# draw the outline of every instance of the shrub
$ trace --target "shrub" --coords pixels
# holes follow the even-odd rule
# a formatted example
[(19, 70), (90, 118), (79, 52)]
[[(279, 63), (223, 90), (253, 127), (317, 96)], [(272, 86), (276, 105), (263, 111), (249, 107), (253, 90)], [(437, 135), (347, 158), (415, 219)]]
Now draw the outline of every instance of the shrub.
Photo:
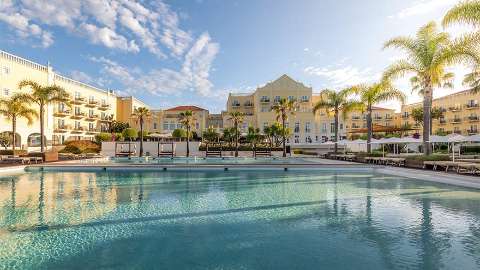
[[(97, 153), (101, 150), (100, 149), (99, 145), (92, 141), (86, 140), (77, 140), (73, 141), (69, 141), (65, 143), (66, 147), (64, 148), (65, 152), (78, 154), (81, 153), (87, 153), (85, 152), (93, 153), (91, 152)], [(76, 149), (78, 149), (80, 153), (77, 153)]]
[(123, 133), (116, 133), (114, 134), (115, 138), (115, 141), (123, 141), (124, 139), (123, 135), (121, 134)]
[(101, 142), (107, 141), (111, 141), (112, 139), (112, 135), (109, 133), (102, 133), (95, 135), (95, 142), (96, 140), (97, 144), (101, 144)]
[(133, 140), (137, 139), (138, 135), (138, 133), (136, 129), (132, 128), (126, 128), (122, 133), (122, 137), (126, 139), (127, 140)]
[(186, 138), (187, 135), (185, 130), (183, 129), (175, 129), (172, 133), (172, 137), (177, 138)]
[(59, 152), (62, 153), (68, 153), (77, 154), (81, 154), (82, 152), (77, 146), (73, 145), (67, 145)]
[(449, 156), (447, 155), (432, 154), (432, 155), (425, 156), (425, 155), (410, 156), (406, 157), (406, 160), (423, 161), (446, 161), (450, 160)]
[(480, 152), (480, 146), (461, 146), (461, 153), (466, 154), (479, 154)]
[[(148, 137), (148, 131), (143, 130), (145, 131), (143, 131), (143, 136), (144, 138)], [(140, 132), (139, 130), (137, 135), (139, 139), (141, 136), (141, 131)]]
[[(4, 149), (0, 150), (0, 155), (13, 155), (13, 150), (7, 150)], [(27, 153), (27, 151), (26, 150), (16, 149), (15, 152), (16, 155), (26, 155)]]

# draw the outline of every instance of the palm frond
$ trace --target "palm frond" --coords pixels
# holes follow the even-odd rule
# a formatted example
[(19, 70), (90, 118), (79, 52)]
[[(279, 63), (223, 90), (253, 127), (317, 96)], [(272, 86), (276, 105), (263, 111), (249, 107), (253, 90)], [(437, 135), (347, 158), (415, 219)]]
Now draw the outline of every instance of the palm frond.
[(459, 3), (447, 12), (442, 21), (442, 26), (446, 27), (456, 23), (462, 23), (469, 24), (475, 26), (480, 26), (480, 1), (476, 0), (471, 1), (463, 1)]

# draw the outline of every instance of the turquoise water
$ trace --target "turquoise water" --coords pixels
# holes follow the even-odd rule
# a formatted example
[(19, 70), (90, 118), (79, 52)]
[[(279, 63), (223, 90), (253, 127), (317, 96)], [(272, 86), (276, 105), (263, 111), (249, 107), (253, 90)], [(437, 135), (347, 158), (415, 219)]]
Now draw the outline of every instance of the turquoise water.
[(80, 161), (81, 162), (91, 164), (314, 164), (318, 163), (318, 159), (312, 158), (294, 158), (290, 157), (286, 158), (278, 157), (261, 157), (257, 158), (241, 157), (236, 158), (232, 157), (216, 158), (217, 157), (201, 158), (194, 157), (188, 158), (183, 157), (167, 158), (163, 157), (159, 158), (143, 157), (144, 158), (134, 157), (131, 158), (121, 157), (105, 159), (88, 159)]
[(172, 172), (141, 173), (109, 172), (35, 172), (0, 178), (0, 269), (480, 269), (480, 192), (471, 190), (361, 171), (355, 172), (301, 171), (244, 171)]

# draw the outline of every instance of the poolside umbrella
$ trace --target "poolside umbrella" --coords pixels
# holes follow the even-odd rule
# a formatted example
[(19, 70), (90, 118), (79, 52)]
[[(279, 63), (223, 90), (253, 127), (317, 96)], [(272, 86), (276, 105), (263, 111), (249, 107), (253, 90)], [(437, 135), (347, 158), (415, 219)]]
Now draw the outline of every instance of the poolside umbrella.
[(347, 146), (346, 148), (347, 144), (351, 141), (347, 140), (341, 140), (337, 142), (338, 147), (339, 146), (343, 146), (344, 148), (344, 153), (345, 155), (346, 151)]
[[(456, 142), (460, 143), (463, 142), (467, 141), (467, 137), (460, 135), (457, 135), (450, 137), (448, 140), (449, 143), (452, 143), (452, 152), (453, 156), (452, 157), (452, 161), (455, 162), (455, 151), (454, 147)], [(460, 153), (460, 148), (459, 151)]]

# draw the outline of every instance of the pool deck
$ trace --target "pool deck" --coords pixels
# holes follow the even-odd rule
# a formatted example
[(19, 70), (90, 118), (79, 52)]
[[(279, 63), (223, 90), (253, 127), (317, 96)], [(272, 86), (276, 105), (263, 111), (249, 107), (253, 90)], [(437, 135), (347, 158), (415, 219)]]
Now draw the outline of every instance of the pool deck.
[(480, 177), (476, 176), (428, 170), (416, 169), (359, 163), (345, 161), (322, 159), (315, 159), (314, 162), (286, 164), (263, 163), (247, 164), (226, 163), (220, 164), (152, 164), (93, 163), (89, 163), (78, 161), (65, 161), (52, 163), (4, 167), (0, 168), (0, 175), (16, 174), (23, 173), (27, 170), (35, 171), (39, 170), (48, 171), (164, 171), (171, 170), (175, 171), (184, 170), (255, 170), (303, 170), (307, 169), (316, 170), (329, 170), (336, 169), (356, 171), (361, 170), (371, 170), (380, 173), (404, 177), (412, 179), (446, 184), (470, 188), (480, 189)]

